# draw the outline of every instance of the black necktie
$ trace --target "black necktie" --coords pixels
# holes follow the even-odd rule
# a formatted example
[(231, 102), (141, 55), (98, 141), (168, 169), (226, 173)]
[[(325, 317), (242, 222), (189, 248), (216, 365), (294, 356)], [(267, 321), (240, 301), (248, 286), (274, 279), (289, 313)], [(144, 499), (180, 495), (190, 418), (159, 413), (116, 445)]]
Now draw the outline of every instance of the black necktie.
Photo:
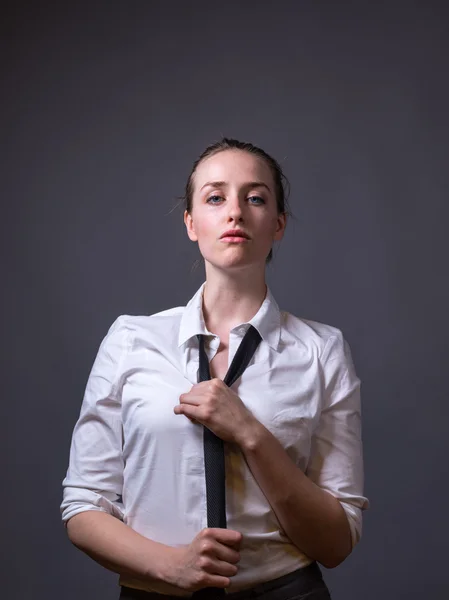
[[(208, 527), (226, 528), (225, 477), (225, 469), (224, 446), (223, 441), (210, 430), (204, 426), (204, 450)], [(261, 340), (260, 334), (251, 324), (238, 348), (223, 382), (230, 387), (242, 374), (246, 368)], [(209, 362), (204, 347), (204, 335), (198, 334), (199, 344), (199, 382), (210, 380)], [(216, 589), (215, 598), (224, 595), (224, 589)], [(200, 592), (206, 592), (207, 589), (196, 592), (195, 597), (200, 597)], [(213, 588), (207, 588), (208, 592)]]

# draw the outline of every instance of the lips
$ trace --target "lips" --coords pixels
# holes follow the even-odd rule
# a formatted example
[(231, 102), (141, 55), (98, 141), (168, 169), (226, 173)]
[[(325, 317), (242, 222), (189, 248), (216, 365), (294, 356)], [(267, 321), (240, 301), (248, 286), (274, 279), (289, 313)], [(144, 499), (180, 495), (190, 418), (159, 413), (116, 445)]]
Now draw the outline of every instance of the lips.
[(250, 239), (248, 235), (244, 231), (237, 229), (233, 229), (235, 230), (229, 230), (224, 233), (221, 237), (221, 239), (229, 237), (239, 237), (247, 239)]

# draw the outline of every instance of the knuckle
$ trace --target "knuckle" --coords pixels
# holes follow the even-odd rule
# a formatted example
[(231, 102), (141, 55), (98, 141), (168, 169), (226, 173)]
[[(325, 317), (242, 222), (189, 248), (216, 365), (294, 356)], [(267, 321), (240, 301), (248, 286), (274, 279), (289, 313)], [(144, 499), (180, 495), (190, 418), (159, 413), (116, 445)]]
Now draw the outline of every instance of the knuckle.
[(196, 579), (195, 577), (197, 585), (201, 586), (207, 582), (207, 576), (205, 572), (201, 571), (200, 570), (197, 574)]
[(204, 409), (203, 413), (204, 415), (204, 419), (209, 420), (210, 420), (213, 414), (213, 411), (211, 407), (209, 406), (205, 406)]
[(205, 554), (210, 552), (212, 549), (212, 544), (211, 540), (207, 539), (206, 539), (204, 540), (203, 540), (200, 547), (201, 551), (201, 552)]
[(210, 566), (210, 560), (208, 557), (204, 556), (200, 556), (200, 557), (198, 561), (198, 565), (201, 570), (205, 570), (206, 569)]

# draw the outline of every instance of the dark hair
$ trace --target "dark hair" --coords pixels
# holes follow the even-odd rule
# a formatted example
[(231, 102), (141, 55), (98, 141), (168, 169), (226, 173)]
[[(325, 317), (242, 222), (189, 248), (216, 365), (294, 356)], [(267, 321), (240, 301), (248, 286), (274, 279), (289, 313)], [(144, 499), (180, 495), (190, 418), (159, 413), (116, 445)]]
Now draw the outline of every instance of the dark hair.
[[(275, 192), (278, 214), (282, 214), (291, 215), (288, 205), (289, 182), (284, 174), (280, 165), (275, 159), (259, 147), (247, 142), (242, 142), (235, 139), (224, 137), (219, 141), (208, 146), (194, 163), (185, 188), (184, 203), (186, 212), (191, 213), (192, 205), (194, 182), (194, 175), (200, 163), (210, 157), (227, 150), (238, 150), (250, 153), (264, 161), (268, 166), (273, 176), (275, 187)], [(266, 261), (268, 263), (272, 258), (272, 251), (271, 249)]]

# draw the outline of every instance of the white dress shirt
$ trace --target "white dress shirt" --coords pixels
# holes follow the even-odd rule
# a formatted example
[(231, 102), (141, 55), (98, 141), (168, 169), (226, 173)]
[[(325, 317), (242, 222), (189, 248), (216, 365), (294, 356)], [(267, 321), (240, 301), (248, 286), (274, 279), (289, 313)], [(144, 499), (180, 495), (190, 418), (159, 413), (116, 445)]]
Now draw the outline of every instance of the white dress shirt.
[[(203, 441), (203, 427), (172, 411), (181, 394), (189, 391), (197, 381), (199, 358), (197, 334), (207, 335), (206, 350), (210, 361), (216, 353), (221, 340), (206, 329), (202, 311), (203, 284), (187, 305), (148, 316), (120, 316), (113, 324), (101, 344), (87, 383), (79, 419), (74, 429), (61, 509), (64, 523), (81, 511), (94, 510), (110, 513), (144, 536), (168, 546), (188, 545), (200, 530), (207, 526)], [(339, 329), (313, 321), (301, 319), (280, 310), (269, 288), (266, 297), (256, 315), (248, 322), (234, 327), (229, 334), (229, 365), (250, 323), (259, 331), (262, 340), (246, 370), (232, 387), (252, 413), (281, 443), (295, 464), (317, 484), (340, 500), (349, 521), (353, 545), (361, 536), (361, 511), (369, 505), (363, 494), (363, 467), (361, 438), (360, 381), (355, 373), (350, 350)], [(281, 576), (313, 561), (289, 541), (236, 444), (225, 444), (226, 476), (226, 506), (228, 527), (243, 533), (239, 570), (229, 591), (234, 591)], [(167, 594), (189, 595), (168, 584), (150, 584), (143, 589)], [(142, 589), (142, 582), (121, 576), (120, 584)]]

